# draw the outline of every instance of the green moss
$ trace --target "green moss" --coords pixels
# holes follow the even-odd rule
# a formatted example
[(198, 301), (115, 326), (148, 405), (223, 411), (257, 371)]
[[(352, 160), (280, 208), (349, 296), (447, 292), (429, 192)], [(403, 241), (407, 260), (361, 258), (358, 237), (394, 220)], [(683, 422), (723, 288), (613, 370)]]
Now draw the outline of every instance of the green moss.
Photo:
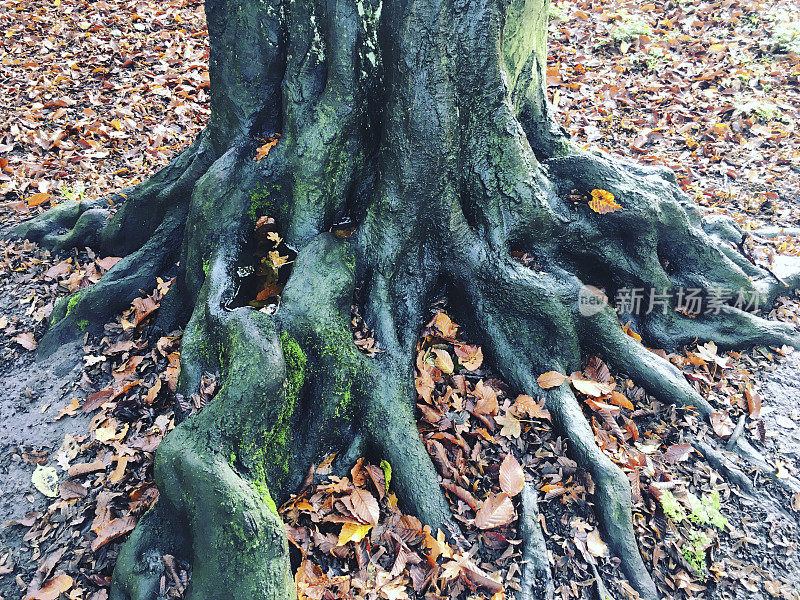
[(77, 325), (80, 330), (85, 332), (88, 325), (88, 321), (87, 319), (83, 319), (79, 321), (78, 321)]
[(67, 306), (65, 317), (69, 315), (78, 303), (83, 295), (83, 291), (78, 291), (72, 295), (69, 299)]
[(248, 214), (253, 222), (257, 221), (260, 217), (265, 215), (270, 211), (272, 204), (271, 195), (275, 192), (279, 192), (282, 186), (275, 184), (261, 184), (251, 191), (250, 196), (251, 203)]

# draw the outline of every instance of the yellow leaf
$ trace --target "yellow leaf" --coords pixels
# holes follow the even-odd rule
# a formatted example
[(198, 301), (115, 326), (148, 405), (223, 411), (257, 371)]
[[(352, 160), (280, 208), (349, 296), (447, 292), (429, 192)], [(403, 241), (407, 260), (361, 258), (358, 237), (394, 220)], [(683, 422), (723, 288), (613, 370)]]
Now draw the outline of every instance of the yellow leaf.
[(58, 477), (56, 469), (52, 467), (39, 465), (32, 475), (32, 482), (35, 488), (47, 497), (58, 497)]
[(435, 349), (433, 351), (435, 355), (434, 365), (444, 373), (449, 374), (453, 373), (454, 369), (454, 364), (450, 355), (445, 349)]
[(344, 523), (340, 532), (337, 545), (339, 546), (343, 546), (351, 541), (356, 542), (360, 542), (372, 528), (372, 525), (364, 525), (352, 523)]
[(102, 442), (106, 442), (114, 438), (116, 434), (116, 431), (114, 427), (100, 427), (95, 430), (95, 436), (98, 441)]
[(591, 191), (592, 200), (589, 203), (589, 207), (595, 212), (599, 214), (606, 214), (622, 208), (622, 206), (616, 203), (614, 195), (610, 191), (599, 189), (595, 189)]

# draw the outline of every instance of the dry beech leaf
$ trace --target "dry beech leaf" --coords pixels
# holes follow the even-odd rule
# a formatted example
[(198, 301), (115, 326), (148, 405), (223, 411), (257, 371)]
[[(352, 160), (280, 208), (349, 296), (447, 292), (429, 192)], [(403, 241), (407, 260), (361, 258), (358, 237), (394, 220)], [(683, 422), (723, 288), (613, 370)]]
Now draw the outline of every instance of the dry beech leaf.
[(622, 206), (617, 203), (613, 194), (607, 190), (599, 189), (595, 189), (591, 191), (592, 200), (589, 203), (589, 207), (595, 212), (599, 214), (605, 214), (613, 212), (622, 208)]
[(452, 374), (454, 370), (454, 364), (450, 355), (446, 350), (435, 348), (432, 350), (435, 355), (434, 365), (442, 372), (448, 374)]
[(521, 434), (521, 423), (517, 417), (509, 411), (494, 418), (496, 422), (501, 425), (500, 435), (509, 438), (519, 438)]
[(441, 333), (444, 338), (451, 339), (455, 337), (458, 326), (452, 322), (449, 316), (441, 312), (437, 312), (433, 320), (432, 325)]
[(73, 586), (73, 578), (66, 574), (62, 573), (49, 580), (38, 590), (32, 595), (26, 596), (26, 600), (54, 600)]
[(526, 415), (532, 418), (536, 418), (549, 420), (550, 416), (549, 411), (544, 408), (546, 402), (544, 398), (539, 402), (530, 396), (524, 394), (517, 397), (514, 405), (514, 409), (517, 413)]
[(484, 502), (476, 513), (475, 520), (475, 525), (480, 529), (492, 529), (510, 523), (514, 517), (514, 507), (509, 497), (506, 493), (502, 492), (498, 494), (491, 494)]
[(524, 472), (521, 465), (512, 454), (508, 454), (502, 462), (499, 471), (499, 481), (501, 490), (510, 497), (518, 495), (523, 489), (525, 480), (524, 476)]
[(358, 517), (367, 523), (373, 525), (377, 524), (380, 516), (380, 511), (378, 503), (374, 496), (369, 492), (360, 488), (356, 488), (351, 495), (352, 503)]
[(343, 546), (351, 541), (358, 543), (364, 538), (373, 526), (369, 524), (365, 525), (352, 523), (344, 523), (339, 535), (337, 545), (339, 546)]
[(675, 444), (668, 447), (665, 452), (665, 457), (667, 461), (673, 464), (687, 460), (693, 451), (693, 446), (689, 443), (685, 443), (683, 444)]
[(26, 333), (28, 332), (17, 335), (14, 339), (15, 342), (30, 351), (35, 350), (38, 345), (34, 338), (32, 333)]
[(483, 357), (482, 350), (480, 346), (462, 344), (464, 345), (455, 345), (455, 352), (458, 358), (458, 362), (468, 371), (475, 371), (483, 364)]
[(749, 387), (745, 388), (745, 395), (748, 406), (748, 410), (751, 418), (758, 419), (761, 413), (762, 401), (760, 395)]
[(635, 410), (633, 405), (628, 398), (621, 393), (616, 391), (612, 391), (609, 399), (608, 397), (609, 402), (623, 408), (630, 410)]
[(716, 435), (723, 438), (729, 437), (733, 432), (734, 426), (728, 414), (724, 412), (712, 412), (710, 415), (711, 426)]
[(556, 371), (549, 371), (544, 373), (537, 378), (537, 384), (543, 389), (549, 389), (561, 386), (567, 378), (566, 376)]
[(613, 391), (613, 387), (609, 384), (604, 384), (599, 382), (591, 381), (573, 376), (569, 378), (572, 385), (579, 392), (589, 396), (597, 397), (601, 397)]
[(604, 557), (608, 552), (608, 547), (602, 539), (598, 530), (594, 529), (587, 534), (586, 544), (589, 551), (594, 557)]
[(493, 414), (498, 410), (499, 406), (497, 399), (497, 392), (490, 386), (484, 383), (482, 379), (476, 385), (473, 394), (478, 399), (474, 411), (475, 413), (484, 415)]
[(27, 203), (29, 207), (34, 207), (42, 204), (46, 202), (50, 199), (51, 195), (48, 193), (36, 193), (31, 196), (27, 199)]

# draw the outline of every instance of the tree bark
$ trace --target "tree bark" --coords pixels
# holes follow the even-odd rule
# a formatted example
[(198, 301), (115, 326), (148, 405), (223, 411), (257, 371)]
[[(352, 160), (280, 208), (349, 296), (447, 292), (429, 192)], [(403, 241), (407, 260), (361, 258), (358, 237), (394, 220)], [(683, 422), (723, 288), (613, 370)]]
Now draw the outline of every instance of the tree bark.
[[(677, 369), (622, 332), (616, 311), (606, 304), (592, 316), (580, 313), (578, 299), (584, 284), (605, 288), (609, 296), (624, 288), (711, 290), (722, 285), (757, 294), (763, 304), (797, 282), (796, 276), (781, 282), (736, 252), (744, 234), (730, 224), (705, 220), (668, 171), (623, 163), (578, 151), (554, 121), (545, 95), (547, 0), (248, 0), (206, 1), (210, 46), (212, 117), (194, 144), (143, 185), (114, 196), (121, 207), (108, 221), (104, 201), (64, 204), (18, 228), (15, 233), (59, 249), (88, 244), (124, 258), (98, 284), (57, 305), (41, 353), (77, 338), (82, 320), (97, 334), (106, 319), (179, 263), (176, 281), (163, 301), (158, 324), (166, 329), (185, 325), (179, 386), (184, 395), (197, 390), (203, 372), (219, 373), (223, 385), (211, 404), (170, 433), (157, 452), (155, 474), (161, 497), (125, 544), (115, 571), (111, 599), (154, 599), (165, 553), (185, 558), (193, 565), (189, 599), (292, 598), (295, 594), (284, 531), (275, 509), (299, 485), (312, 464), (329, 452), (340, 452), (342, 469), (363, 451), (390, 461), (395, 489), (405, 508), (433, 527), (457, 536), (434, 468), (417, 433), (414, 415), (413, 352), (430, 300), (442, 289), (498, 371), (517, 392), (545, 398), (554, 422), (577, 461), (595, 479), (595, 503), (603, 535), (634, 588), (648, 600), (659, 596), (639, 553), (632, 526), (630, 489), (624, 474), (599, 449), (578, 403), (569, 389), (541, 390), (535, 376), (548, 370), (577, 371), (584, 353), (596, 353), (661, 399), (711, 411)], [(799, 342), (795, 330), (728, 306), (722, 312), (690, 318), (674, 310), (629, 316), (648, 346), (672, 349), (699, 336), (725, 347)], [(278, 221), (283, 237), (299, 254), (275, 315), (231, 306), (239, 283), (237, 271), (251, 250), (254, 219), (267, 213)], [(386, 352), (368, 359), (351, 343), (350, 307), (358, 287), (365, 319)], [(569, 197), (596, 189), (611, 191), (623, 209), (599, 215)], [(358, 224), (351, 238), (339, 239), (328, 231), (344, 219)], [(262, 160), (255, 160), (257, 146), (279, 133), (279, 143)], [(526, 268), (512, 258), (511, 251), (529, 252), (537, 268)]]

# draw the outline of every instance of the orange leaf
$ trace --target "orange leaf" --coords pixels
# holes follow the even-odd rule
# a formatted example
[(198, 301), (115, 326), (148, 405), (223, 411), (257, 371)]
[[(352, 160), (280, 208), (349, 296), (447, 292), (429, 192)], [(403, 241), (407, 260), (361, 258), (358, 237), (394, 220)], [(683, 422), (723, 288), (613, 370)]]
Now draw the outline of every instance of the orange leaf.
[(621, 393), (616, 391), (612, 391), (609, 400), (611, 403), (623, 408), (634, 410), (633, 404)]
[(543, 389), (549, 389), (561, 386), (567, 378), (566, 376), (556, 371), (549, 371), (544, 373), (537, 378), (537, 384)]
[(549, 411), (544, 408), (545, 404), (545, 400), (543, 399), (539, 402), (530, 396), (524, 394), (517, 397), (514, 406), (514, 410), (519, 414), (527, 414), (529, 417), (549, 420), (550, 416)]
[(29, 207), (33, 207), (37, 206), (46, 202), (50, 199), (51, 195), (48, 193), (38, 193), (31, 196), (27, 199), (27, 203)]
[(615, 200), (614, 196), (610, 191), (599, 189), (595, 189), (591, 191), (592, 200), (589, 203), (589, 207), (595, 212), (599, 214), (606, 214), (622, 208)]
[(267, 156), (273, 147), (277, 144), (281, 134), (275, 134), (274, 136), (267, 139), (265, 144), (257, 148), (257, 154), (254, 160), (259, 161), (263, 158)]
[(73, 583), (73, 579), (68, 575), (62, 573), (48, 581), (38, 590), (31, 595), (26, 596), (26, 600), (55, 600), (58, 596), (72, 587)]

